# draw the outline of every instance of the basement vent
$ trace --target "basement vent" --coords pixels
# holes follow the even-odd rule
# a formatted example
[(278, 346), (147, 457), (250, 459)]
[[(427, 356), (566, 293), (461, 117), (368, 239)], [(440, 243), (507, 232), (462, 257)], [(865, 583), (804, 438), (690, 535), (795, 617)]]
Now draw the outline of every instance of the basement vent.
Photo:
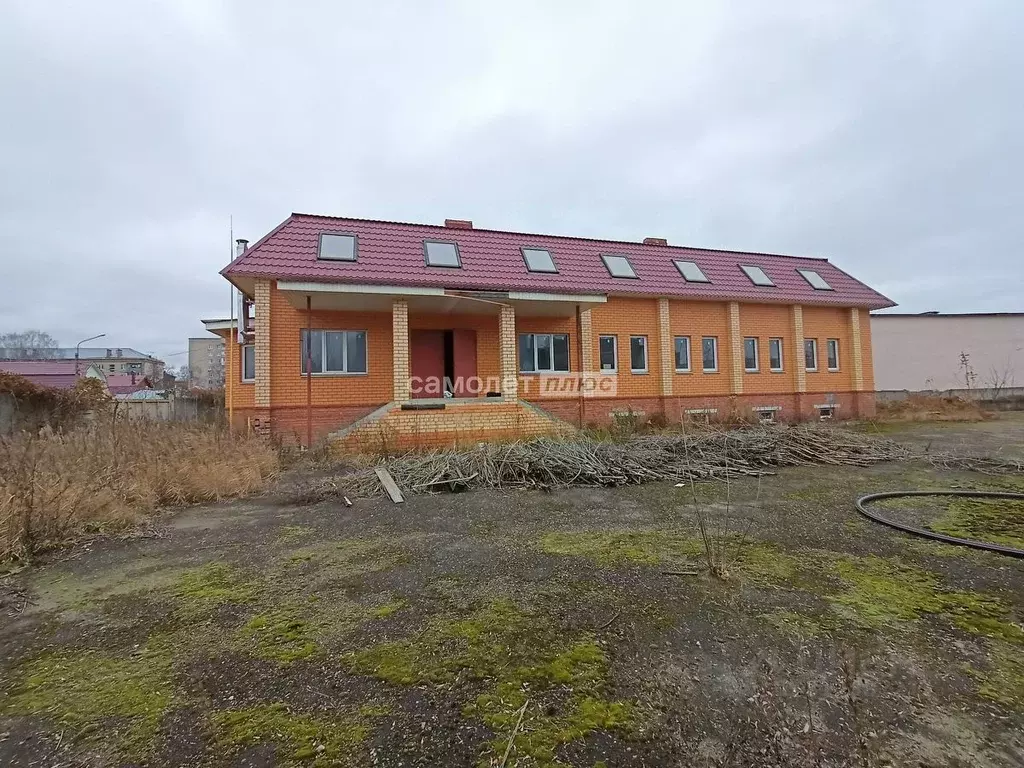
[(774, 423), (776, 420), (777, 413), (782, 410), (781, 406), (756, 406), (751, 408), (757, 417), (759, 422), (766, 423)]
[(830, 420), (835, 417), (838, 406), (834, 404), (821, 404), (814, 406), (818, 413), (820, 420)]

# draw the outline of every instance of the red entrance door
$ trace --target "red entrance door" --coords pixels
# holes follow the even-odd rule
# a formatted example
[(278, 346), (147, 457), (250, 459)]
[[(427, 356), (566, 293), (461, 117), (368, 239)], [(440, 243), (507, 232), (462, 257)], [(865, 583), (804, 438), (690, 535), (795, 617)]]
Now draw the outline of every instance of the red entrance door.
[(452, 331), (454, 397), (474, 397), (480, 394), (480, 384), (474, 380), (477, 374), (476, 345), (476, 331), (459, 329)]
[(410, 353), (411, 397), (416, 398), (434, 398), (443, 397), (443, 381), (445, 373), (445, 357), (444, 330), (410, 330)]

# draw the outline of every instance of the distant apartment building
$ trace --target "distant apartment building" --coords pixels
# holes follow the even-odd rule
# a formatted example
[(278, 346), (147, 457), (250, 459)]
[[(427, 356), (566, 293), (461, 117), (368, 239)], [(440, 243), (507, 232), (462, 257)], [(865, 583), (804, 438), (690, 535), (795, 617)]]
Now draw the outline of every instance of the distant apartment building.
[(189, 386), (194, 388), (211, 389), (218, 389), (224, 387), (225, 359), (225, 346), (223, 338), (189, 338), (188, 354)]
[[(152, 381), (162, 380), (165, 365), (163, 361), (131, 348), (118, 348), (82, 347), (77, 349), (79, 362), (86, 366), (93, 365), (106, 376), (113, 374), (134, 374), (147, 377)], [(50, 360), (74, 360), (76, 356), (76, 347), (44, 349), (38, 357)], [(14, 350), (0, 349), (0, 360), (24, 359), (24, 350)]]

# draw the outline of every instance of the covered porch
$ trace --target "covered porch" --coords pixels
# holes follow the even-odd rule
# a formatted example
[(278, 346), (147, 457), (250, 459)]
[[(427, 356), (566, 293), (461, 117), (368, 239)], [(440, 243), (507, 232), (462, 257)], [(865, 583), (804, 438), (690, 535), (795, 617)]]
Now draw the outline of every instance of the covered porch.
[[(518, 332), (566, 334), (572, 342), (570, 370), (583, 370), (587, 352), (580, 326), (581, 313), (606, 301), (604, 295), (462, 291), (437, 288), (381, 286), (279, 281), (276, 289), (297, 312), (309, 330), (316, 328), (314, 317), (322, 318), (329, 313), (369, 313), (375, 316), (390, 315), (390, 335), (391, 391), (378, 395), (400, 408), (431, 410), (484, 400), (491, 403), (514, 402), (520, 398), (520, 369), (518, 357)], [(379, 356), (384, 351), (364, 338)]]

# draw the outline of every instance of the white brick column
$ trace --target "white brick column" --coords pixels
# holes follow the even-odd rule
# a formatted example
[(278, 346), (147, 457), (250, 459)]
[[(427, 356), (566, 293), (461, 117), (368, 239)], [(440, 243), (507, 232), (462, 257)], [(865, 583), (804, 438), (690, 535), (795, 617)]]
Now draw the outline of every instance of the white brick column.
[(850, 309), (850, 316), (852, 347), (853, 379), (853, 389), (858, 392), (864, 390), (864, 377), (862, 343), (860, 320), (860, 309), (855, 307)]
[[(270, 281), (261, 279), (254, 282), (254, 307), (255, 311), (254, 334), (255, 371), (254, 394), (254, 404), (256, 408), (269, 408), (271, 404), (271, 392), (270, 373), (271, 369), (270, 314)], [(240, 323), (244, 320), (240, 318)]]
[(580, 325), (581, 369), (584, 373), (597, 371), (594, 361), (594, 348), (593, 325), (591, 310), (587, 309), (580, 312)]
[(729, 302), (728, 306), (729, 320), (729, 350), (731, 362), (731, 394), (741, 394), (743, 390), (744, 360), (743, 340), (741, 336), (740, 317), (740, 306), (738, 302)]
[(499, 322), (499, 357), (502, 395), (504, 401), (516, 401), (518, 397), (518, 379), (517, 344), (515, 318), (515, 312), (512, 306), (503, 305), (500, 309)]
[(394, 299), (392, 307), (393, 329), (393, 400), (400, 402), (410, 399), (410, 364), (408, 314), (408, 304), (406, 299)]
[(802, 305), (793, 305), (791, 309), (793, 334), (793, 356), (795, 375), (795, 392), (800, 393), (806, 392), (807, 388), (804, 347), (804, 327)]
[(658, 298), (658, 323), (661, 384), (661, 396), (669, 396), (673, 395), (674, 369), (674, 357), (673, 342), (671, 334), (670, 311), (669, 299), (665, 298)]

